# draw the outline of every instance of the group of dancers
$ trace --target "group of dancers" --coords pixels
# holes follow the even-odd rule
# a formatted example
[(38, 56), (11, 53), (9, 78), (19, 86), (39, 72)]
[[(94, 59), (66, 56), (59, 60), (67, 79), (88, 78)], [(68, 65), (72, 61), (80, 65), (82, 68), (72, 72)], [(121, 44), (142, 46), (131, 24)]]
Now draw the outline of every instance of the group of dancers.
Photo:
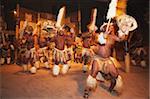
[[(107, 80), (111, 83), (109, 88), (108, 91), (111, 92), (116, 88), (121, 88), (123, 83), (122, 78), (119, 74), (118, 69), (121, 65), (120, 64), (116, 59), (112, 57), (112, 49), (115, 44), (116, 41), (120, 42), (127, 39), (129, 32), (137, 28), (137, 24), (134, 18), (130, 16), (126, 15), (121, 16), (117, 18), (114, 18), (113, 21), (106, 23), (103, 24), (99, 29), (100, 32), (97, 33), (98, 28), (95, 24), (96, 20), (96, 16), (97, 10), (96, 8), (93, 10), (91, 23), (87, 26), (88, 30), (89, 31), (79, 34), (81, 35), (76, 35), (76, 32), (74, 27), (70, 27), (66, 24), (62, 24), (62, 18), (64, 13), (65, 7), (64, 7), (60, 9), (57, 19), (57, 22), (53, 24), (52, 23), (48, 21), (44, 23), (44, 26), (42, 26), (42, 23), (38, 22), (37, 27), (41, 27), (43, 32), (39, 33), (38, 28), (37, 28), (33, 31), (32, 27), (27, 25), (24, 29), (24, 33), (22, 34), (22, 38), (20, 42), (22, 42), (21, 46), (23, 47), (25, 45), (26, 50), (23, 55), (24, 56), (19, 59), (22, 59), (24, 63), (24, 69), (26, 70), (30, 67), (29, 71), (32, 73), (36, 73), (36, 71), (41, 65), (47, 68), (52, 68), (52, 73), (54, 76), (58, 76), (61, 72), (62, 74), (66, 74), (71, 67), (70, 62), (74, 61), (75, 60), (81, 62), (83, 66), (82, 67), (83, 72), (85, 72), (89, 71), (89, 74), (86, 81), (86, 86), (84, 96), (84, 98), (88, 98), (88, 97), (90, 90), (95, 89), (97, 85), (97, 80), (99, 79), (101, 81)], [(45, 35), (46, 33), (53, 36), (47, 36)], [(51, 48), (50, 45), (55, 45)], [(37, 44), (35, 46), (35, 40)], [(118, 30), (116, 29), (119, 28)]]
[[(27, 21), (24, 22), (24, 27), (20, 34), (20, 38), (18, 41), (18, 59), (23, 67), (24, 71), (28, 71), (32, 73), (36, 73), (39, 68), (44, 67), (52, 70), (52, 74), (57, 77), (61, 73), (66, 74), (71, 66), (71, 62), (82, 62), (82, 68), (83, 72), (88, 72), (89, 74), (86, 81), (86, 86), (84, 94), (84, 98), (88, 98), (90, 91), (96, 88), (97, 84), (97, 80), (104, 81), (110, 81), (110, 85), (108, 91), (111, 92), (115, 89), (119, 89), (123, 86), (122, 78), (119, 73), (118, 69), (121, 65), (112, 55), (112, 49), (116, 41), (120, 42), (127, 39), (129, 32), (137, 28), (137, 24), (134, 18), (128, 15), (124, 15), (117, 17), (113, 18), (113, 19), (108, 21), (108, 23), (105, 23), (99, 28), (95, 25), (96, 21), (97, 8), (93, 9), (92, 17), (91, 22), (87, 27), (89, 31), (79, 34), (81, 35), (76, 35), (75, 27), (70, 27), (66, 24), (62, 22), (63, 16), (64, 18), (65, 7), (62, 7), (59, 12), (56, 23), (54, 23), (51, 21), (42, 22), (38, 22), (35, 29), (29, 25)], [(96, 31), (99, 29), (99, 32)]]

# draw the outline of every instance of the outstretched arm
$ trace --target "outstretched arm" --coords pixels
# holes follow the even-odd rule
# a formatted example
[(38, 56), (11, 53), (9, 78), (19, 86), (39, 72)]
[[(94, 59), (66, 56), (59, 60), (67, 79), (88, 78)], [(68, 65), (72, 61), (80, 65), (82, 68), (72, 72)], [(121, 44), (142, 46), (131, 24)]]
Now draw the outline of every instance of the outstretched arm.
[(116, 41), (120, 42), (126, 39), (126, 36), (124, 35), (120, 37), (119, 37), (115, 35), (110, 35), (110, 37), (114, 39)]

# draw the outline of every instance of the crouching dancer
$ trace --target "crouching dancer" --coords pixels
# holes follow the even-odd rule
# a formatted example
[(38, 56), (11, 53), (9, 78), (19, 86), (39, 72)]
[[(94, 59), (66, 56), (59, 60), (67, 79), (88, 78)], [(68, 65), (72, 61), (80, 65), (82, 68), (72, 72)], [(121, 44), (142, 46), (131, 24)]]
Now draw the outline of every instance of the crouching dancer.
[(90, 90), (95, 89), (96, 89), (97, 83), (97, 76), (101, 82), (106, 80), (111, 82), (109, 83), (111, 83), (109, 88), (108, 91), (111, 92), (116, 88), (121, 88), (123, 83), (122, 80), (122, 79), (118, 72), (117, 67), (121, 66), (120, 65), (118, 61), (115, 58), (111, 57), (111, 50), (115, 42), (116, 41), (120, 41), (124, 39), (124, 37), (120, 38), (114, 34), (114, 26), (110, 24), (108, 32), (101, 32), (98, 36), (98, 41), (96, 51), (96, 55), (94, 56), (91, 69), (90, 74), (87, 79), (86, 83), (86, 87), (84, 95), (84, 98), (88, 98), (88, 97)]
[(52, 71), (54, 76), (55, 76), (59, 75), (60, 69), (61, 68), (57, 65), (62, 64), (62, 68), (61, 70), (62, 74), (66, 74), (67, 73), (69, 69), (69, 65), (67, 64), (68, 56), (67, 49), (65, 49), (67, 39), (65, 38), (67, 38), (65, 34), (65, 31), (64, 24), (61, 23), (63, 23), (62, 19), (64, 18), (65, 14), (65, 8), (67, 7), (63, 6), (59, 11), (57, 18), (57, 21), (55, 25), (56, 27), (56, 32), (57, 30), (56, 35), (49, 41), (54, 41), (55, 45), (54, 52), (53, 51), (54, 59), (53, 57), (54, 61), (53, 71), (52, 69)]
[(55, 76), (59, 75), (60, 69), (60, 68), (59, 64), (62, 64), (62, 68), (61, 71), (62, 69), (62, 74), (66, 74), (69, 69), (69, 65), (67, 64), (68, 56), (67, 50), (65, 49), (65, 45), (66, 37), (63, 32), (62, 30), (57, 33), (59, 34), (55, 34), (57, 35), (52, 39), (51, 40), (55, 42), (54, 54), (53, 52), (54, 56), (53, 60), (54, 59), (53, 74)]
[(96, 20), (97, 10), (95, 7), (92, 11), (91, 16), (91, 21), (89, 25), (87, 25), (88, 30), (89, 31), (82, 34), (83, 44), (82, 56), (83, 62), (83, 69), (82, 67), (83, 72), (85, 72), (89, 70), (90, 70), (90, 66), (89, 66), (91, 63), (91, 58), (93, 57), (94, 53), (91, 47), (93, 44), (94, 46), (93, 41), (95, 41), (95, 36), (97, 28), (98, 29), (96, 25)]

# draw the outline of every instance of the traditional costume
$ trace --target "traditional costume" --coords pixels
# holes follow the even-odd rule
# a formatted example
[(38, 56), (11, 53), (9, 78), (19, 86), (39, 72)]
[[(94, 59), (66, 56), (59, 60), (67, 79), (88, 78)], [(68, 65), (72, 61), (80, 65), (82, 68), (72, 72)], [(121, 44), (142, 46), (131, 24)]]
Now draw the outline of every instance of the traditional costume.
[(82, 42), (81, 38), (77, 37), (75, 39), (76, 44), (74, 49), (75, 53), (74, 51), (74, 56), (75, 62), (80, 63), (82, 62), (82, 50), (83, 46), (82, 48)]
[[(53, 57), (54, 61), (56, 61), (58, 63), (63, 64), (62, 71), (63, 74), (66, 74), (69, 68), (69, 66), (70, 65), (66, 64), (69, 59), (68, 54), (68, 49), (60, 50), (56, 48), (54, 48), (54, 54), (53, 52), (54, 56), (54, 59)], [(53, 74), (55, 75), (57, 75), (60, 74), (56, 72), (58, 71), (58, 72), (60, 71), (56, 69), (61, 67), (59, 67), (59, 66), (55, 64), (53, 68)]]
[(20, 43), (19, 46), (20, 44), (19, 49), (19, 54), (18, 61), (19, 59), (22, 66), (23, 66), (23, 70), (25, 71), (29, 71), (29, 67), (30, 68), (32, 63), (31, 50), (34, 46), (33, 35), (32, 37), (33, 31), (33, 27), (28, 25), (28, 23), (29, 22), (25, 21), (24, 25), (21, 31), (19, 32), (21, 32), (20, 35), (20, 41), (17, 41)]
[[(57, 65), (61, 64), (63, 65), (61, 70), (62, 74), (66, 74), (69, 69), (69, 65), (67, 63), (68, 57), (68, 53), (66, 52), (68, 52), (66, 48), (65, 47), (65, 41), (60, 42), (62, 41), (58, 41), (59, 39), (66, 40), (66, 38), (64, 34), (65, 33), (60, 33), (65, 31), (62, 30), (64, 29), (64, 25), (63, 25), (62, 21), (64, 17), (65, 7), (62, 7), (59, 11), (59, 13), (57, 17), (57, 21), (55, 25), (56, 26), (56, 30), (58, 34), (55, 36), (55, 44), (57, 47), (56, 43), (63, 42), (64, 45), (62, 45), (64, 49), (58, 49), (56, 46), (54, 49), (54, 54), (53, 52), (54, 56), (54, 59), (55, 63), (53, 67), (53, 75), (55, 76), (59, 75), (60, 69), (61, 68)], [(63, 35), (60, 35), (61, 34)]]
[(117, 24), (119, 28), (118, 33), (119, 33), (119, 37), (123, 36), (124, 35), (129, 35), (129, 32), (135, 30), (137, 27), (138, 26), (136, 21), (132, 16), (126, 15), (120, 15), (122, 16), (118, 16), (116, 20), (117, 22)]
[(54, 54), (53, 52), (54, 56), (54, 60), (55, 60), (60, 63), (66, 63), (68, 59), (68, 49), (60, 50), (56, 48), (54, 48)]
[[(97, 85), (97, 81), (98, 79), (102, 81), (106, 80), (110, 80), (111, 84), (110, 83), (109, 91), (112, 92), (115, 87), (116, 86), (121, 88), (123, 83), (122, 80), (122, 79), (118, 72), (117, 67), (120, 67), (120, 65), (118, 61), (110, 56), (111, 54), (111, 49), (114, 42), (115, 41), (120, 41), (118, 40), (120, 39), (113, 34), (109, 34), (113, 32), (109, 31), (109, 23), (105, 31), (106, 34), (105, 35), (102, 31), (98, 36), (98, 40), (97, 38), (98, 43), (97, 46), (98, 46), (97, 55), (96, 57), (95, 55), (92, 62), (91, 73), (88, 77), (86, 82), (87, 88), (85, 91), (84, 96), (86, 98), (88, 98), (89, 93), (90, 89), (95, 89)], [(116, 8), (117, 2), (117, 0), (112, 0), (109, 6), (110, 10), (109, 8), (107, 15), (107, 19), (109, 19), (109, 22), (112, 21), (110, 19), (114, 17), (115, 17)], [(105, 27), (103, 26), (99, 29), (102, 30), (102, 27)]]
[(91, 64), (90, 65), (92, 58), (94, 54), (93, 50), (90, 48), (83, 48), (82, 51), (82, 58), (84, 62), (83, 69), (82, 67), (83, 72), (85, 72), (89, 70), (90, 70), (89, 64), (90, 66)]
[(94, 41), (93, 36), (95, 35), (93, 35), (97, 29), (97, 28), (96, 24), (95, 26), (96, 22), (97, 9), (96, 8), (92, 11), (94, 12), (90, 15), (92, 15), (91, 20), (91, 22), (87, 27), (89, 31), (90, 32), (84, 33), (82, 34), (83, 40), (83, 46), (84, 48), (82, 50), (82, 55), (84, 63), (83, 68), (82, 67), (83, 72), (86, 72), (88, 69), (91, 61), (90, 62), (92, 55), (93, 57), (94, 53), (91, 48), (92, 42)]
[(69, 61), (73, 62), (74, 60), (74, 51), (73, 50), (74, 46), (72, 45), (74, 45), (75, 37), (74, 38), (75, 33), (74, 35), (75, 32), (71, 33), (73, 32), (70, 32), (70, 28), (68, 32), (67, 31), (66, 40), (66, 47), (68, 55), (68, 61)]

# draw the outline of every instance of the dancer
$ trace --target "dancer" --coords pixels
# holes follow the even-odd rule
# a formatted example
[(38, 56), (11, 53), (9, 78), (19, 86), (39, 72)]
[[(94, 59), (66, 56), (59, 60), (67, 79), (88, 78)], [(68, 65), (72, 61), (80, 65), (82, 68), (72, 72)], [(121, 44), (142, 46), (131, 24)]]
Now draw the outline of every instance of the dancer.
[(82, 34), (83, 46), (82, 54), (83, 64), (83, 68), (82, 69), (84, 73), (90, 69), (89, 66), (91, 62), (91, 59), (94, 54), (93, 49), (92, 51), (91, 47), (93, 44), (93, 42), (95, 38), (94, 39), (95, 35), (95, 31), (97, 30), (96, 24), (95, 26), (96, 21), (97, 9), (95, 9), (97, 8), (93, 9), (93, 11), (91, 19), (91, 23), (87, 26), (89, 31)]
[(70, 26), (66, 26), (64, 27), (65, 29), (66, 43), (66, 48), (68, 55), (68, 62), (73, 62), (74, 60), (74, 54), (73, 49), (75, 42), (75, 33), (74, 29), (69, 27)]
[(68, 58), (68, 56), (67, 49), (65, 49), (66, 43), (67, 37), (66, 39), (64, 25), (62, 22), (63, 16), (64, 18), (65, 7), (62, 7), (59, 11), (59, 13), (57, 19), (56, 25), (57, 33), (50, 41), (54, 41), (55, 43), (54, 54), (53, 52), (54, 56), (54, 64), (53, 68), (52, 72), (53, 70), (53, 75), (55, 76), (59, 75), (60, 71), (60, 67), (59, 64), (62, 64), (62, 68), (61, 70), (62, 74), (66, 74), (67, 73), (69, 69), (69, 65), (67, 64)]
[(66, 49), (65, 48), (66, 43), (65, 42), (67, 39), (65, 35), (63, 30), (60, 30), (57, 34), (53, 39), (50, 40), (55, 42), (54, 54), (53, 52), (54, 56), (54, 62), (55, 64), (53, 68), (53, 75), (57, 76), (58, 74), (59, 76), (60, 68), (58, 65), (61, 64), (63, 65), (62, 68), (62, 74), (66, 74), (69, 68), (69, 65), (67, 64), (68, 58), (68, 50)]
[[(97, 78), (96, 78), (99, 72), (100, 72), (99, 76), (99, 80), (102, 81), (107, 80), (111, 82), (111, 84), (108, 90), (110, 92), (112, 92), (115, 86), (116, 88), (121, 88), (122, 84), (122, 79), (118, 72), (117, 67), (120, 67), (120, 65), (118, 61), (115, 58), (111, 57), (111, 50), (116, 41), (120, 41), (124, 40), (125, 37), (124, 36), (120, 38), (121, 37), (116, 36), (113, 31), (114, 31), (114, 26), (115, 25), (111, 24), (108, 29), (108, 32), (102, 32), (98, 35), (97, 50), (96, 55), (93, 60), (92, 65), (92, 67), (89, 75), (87, 79), (87, 88), (86, 86), (84, 97), (87, 98), (88, 96), (88, 94), (91, 89), (95, 89), (97, 85)], [(103, 29), (106, 30), (106, 29), (107, 28)]]

